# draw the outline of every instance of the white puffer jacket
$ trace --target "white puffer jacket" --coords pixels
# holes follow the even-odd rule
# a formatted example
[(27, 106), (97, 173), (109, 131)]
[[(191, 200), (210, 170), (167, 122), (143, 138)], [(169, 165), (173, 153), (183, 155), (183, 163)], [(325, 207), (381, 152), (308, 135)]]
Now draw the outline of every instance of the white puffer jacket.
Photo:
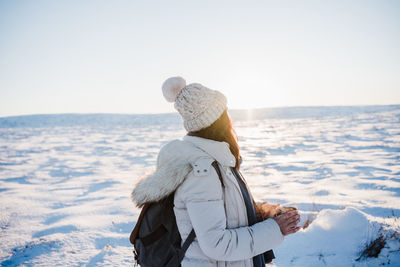
[[(175, 140), (162, 147), (158, 157), (156, 171), (139, 182), (132, 194), (133, 200), (139, 205), (149, 201), (156, 201), (175, 191), (174, 202), (174, 207), (178, 228), (182, 238), (182, 243), (186, 239), (191, 230), (195, 230), (196, 238), (186, 252), (182, 267), (201, 266), (244, 266), (249, 267), (253, 266), (252, 257), (274, 248), (281, 244), (283, 236), (277, 223), (271, 219), (248, 226), (246, 207), (240, 188), (229, 167), (235, 167), (235, 157), (231, 154), (228, 143), (190, 136), (185, 136), (183, 140)], [(222, 187), (216, 171), (211, 165), (214, 160), (218, 161), (222, 174), (224, 187)]]

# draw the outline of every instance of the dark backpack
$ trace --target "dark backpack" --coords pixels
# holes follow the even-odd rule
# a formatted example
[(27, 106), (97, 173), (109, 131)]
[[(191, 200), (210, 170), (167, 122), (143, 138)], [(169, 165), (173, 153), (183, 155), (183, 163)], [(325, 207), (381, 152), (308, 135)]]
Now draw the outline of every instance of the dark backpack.
[[(142, 267), (175, 267), (179, 266), (184, 257), (186, 251), (195, 238), (195, 233), (193, 228), (181, 248), (181, 238), (177, 226), (175, 216), (173, 209), (174, 192), (167, 197), (157, 202), (147, 203), (143, 206), (137, 222), (130, 236), (130, 241), (134, 246), (135, 261)], [(223, 186), (222, 176), (216, 160), (211, 164), (215, 169)]]

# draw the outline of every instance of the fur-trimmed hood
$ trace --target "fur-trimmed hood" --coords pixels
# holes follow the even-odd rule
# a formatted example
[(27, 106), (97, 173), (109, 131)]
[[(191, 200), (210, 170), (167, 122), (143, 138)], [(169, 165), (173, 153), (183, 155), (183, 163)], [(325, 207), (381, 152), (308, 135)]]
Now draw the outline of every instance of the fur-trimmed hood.
[(132, 192), (131, 197), (138, 207), (142, 206), (146, 203), (159, 201), (174, 192), (183, 182), (187, 176), (192, 170), (192, 166), (196, 160), (204, 157), (217, 160), (220, 164), (227, 166), (235, 166), (235, 158), (230, 152), (228, 143), (223, 142), (219, 142), (197, 137), (189, 136), (185, 136), (183, 140), (174, 140), (167, 144), (161, 149), (157, 159), (157, 166), (155, 171), (142, 177), (136, 185)]
[(164, 198), (174, 192), (185, 179), (187, 175), (191, 172), (192, 168), (191, 162), (194, 157), (199, 157), (204, 156), (204, 152), (198, 149), (190, 143), (179, 140), (174, 140), (166, 145), (161, 149), (157, 159), (157, 166), (155, 171), (140, 178), (132, 192), (131, 197), (139, 208), (148, 202), (155, 202)]

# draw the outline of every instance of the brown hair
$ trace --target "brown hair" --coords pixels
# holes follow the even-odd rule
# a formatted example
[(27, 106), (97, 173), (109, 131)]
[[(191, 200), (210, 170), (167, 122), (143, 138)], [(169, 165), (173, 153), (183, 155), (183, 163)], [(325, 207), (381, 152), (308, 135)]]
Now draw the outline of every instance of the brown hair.
[(188, 133), (187, 135), (200, 137), (222, 142), (223, 141), (228, 143), (231, 152), (234, 156), (236, 160), (235, 168), (239, 171), (240, 163), (240, 148), (238, 144), (238, 139), (236, 133), (233, 128), (232, 121), (228, 114), (226, 109), (222, 114), (214, 123), (207, 127), (200, 130)]

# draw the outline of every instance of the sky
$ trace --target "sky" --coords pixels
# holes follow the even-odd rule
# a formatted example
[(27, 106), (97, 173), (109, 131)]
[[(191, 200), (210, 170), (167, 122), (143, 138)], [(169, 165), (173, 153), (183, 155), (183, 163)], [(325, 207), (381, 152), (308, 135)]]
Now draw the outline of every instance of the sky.
[(175, 112), (173, 105), (163, 98), (161, 87), (164, 80), (172, 76), (181, 76), (189, 83), (196, 82), (212, 89), (219, 90), (227, 96), (229, 108), (250, 108), (292, 106), (365, 105), (400, 104), (400, 1), (393, 0), (281, 1), (229, 1), (195, 0), (144, 1), (124, 0), (104, 1), (0, 0), (0, 116), (60, 113), (156, 113)]

